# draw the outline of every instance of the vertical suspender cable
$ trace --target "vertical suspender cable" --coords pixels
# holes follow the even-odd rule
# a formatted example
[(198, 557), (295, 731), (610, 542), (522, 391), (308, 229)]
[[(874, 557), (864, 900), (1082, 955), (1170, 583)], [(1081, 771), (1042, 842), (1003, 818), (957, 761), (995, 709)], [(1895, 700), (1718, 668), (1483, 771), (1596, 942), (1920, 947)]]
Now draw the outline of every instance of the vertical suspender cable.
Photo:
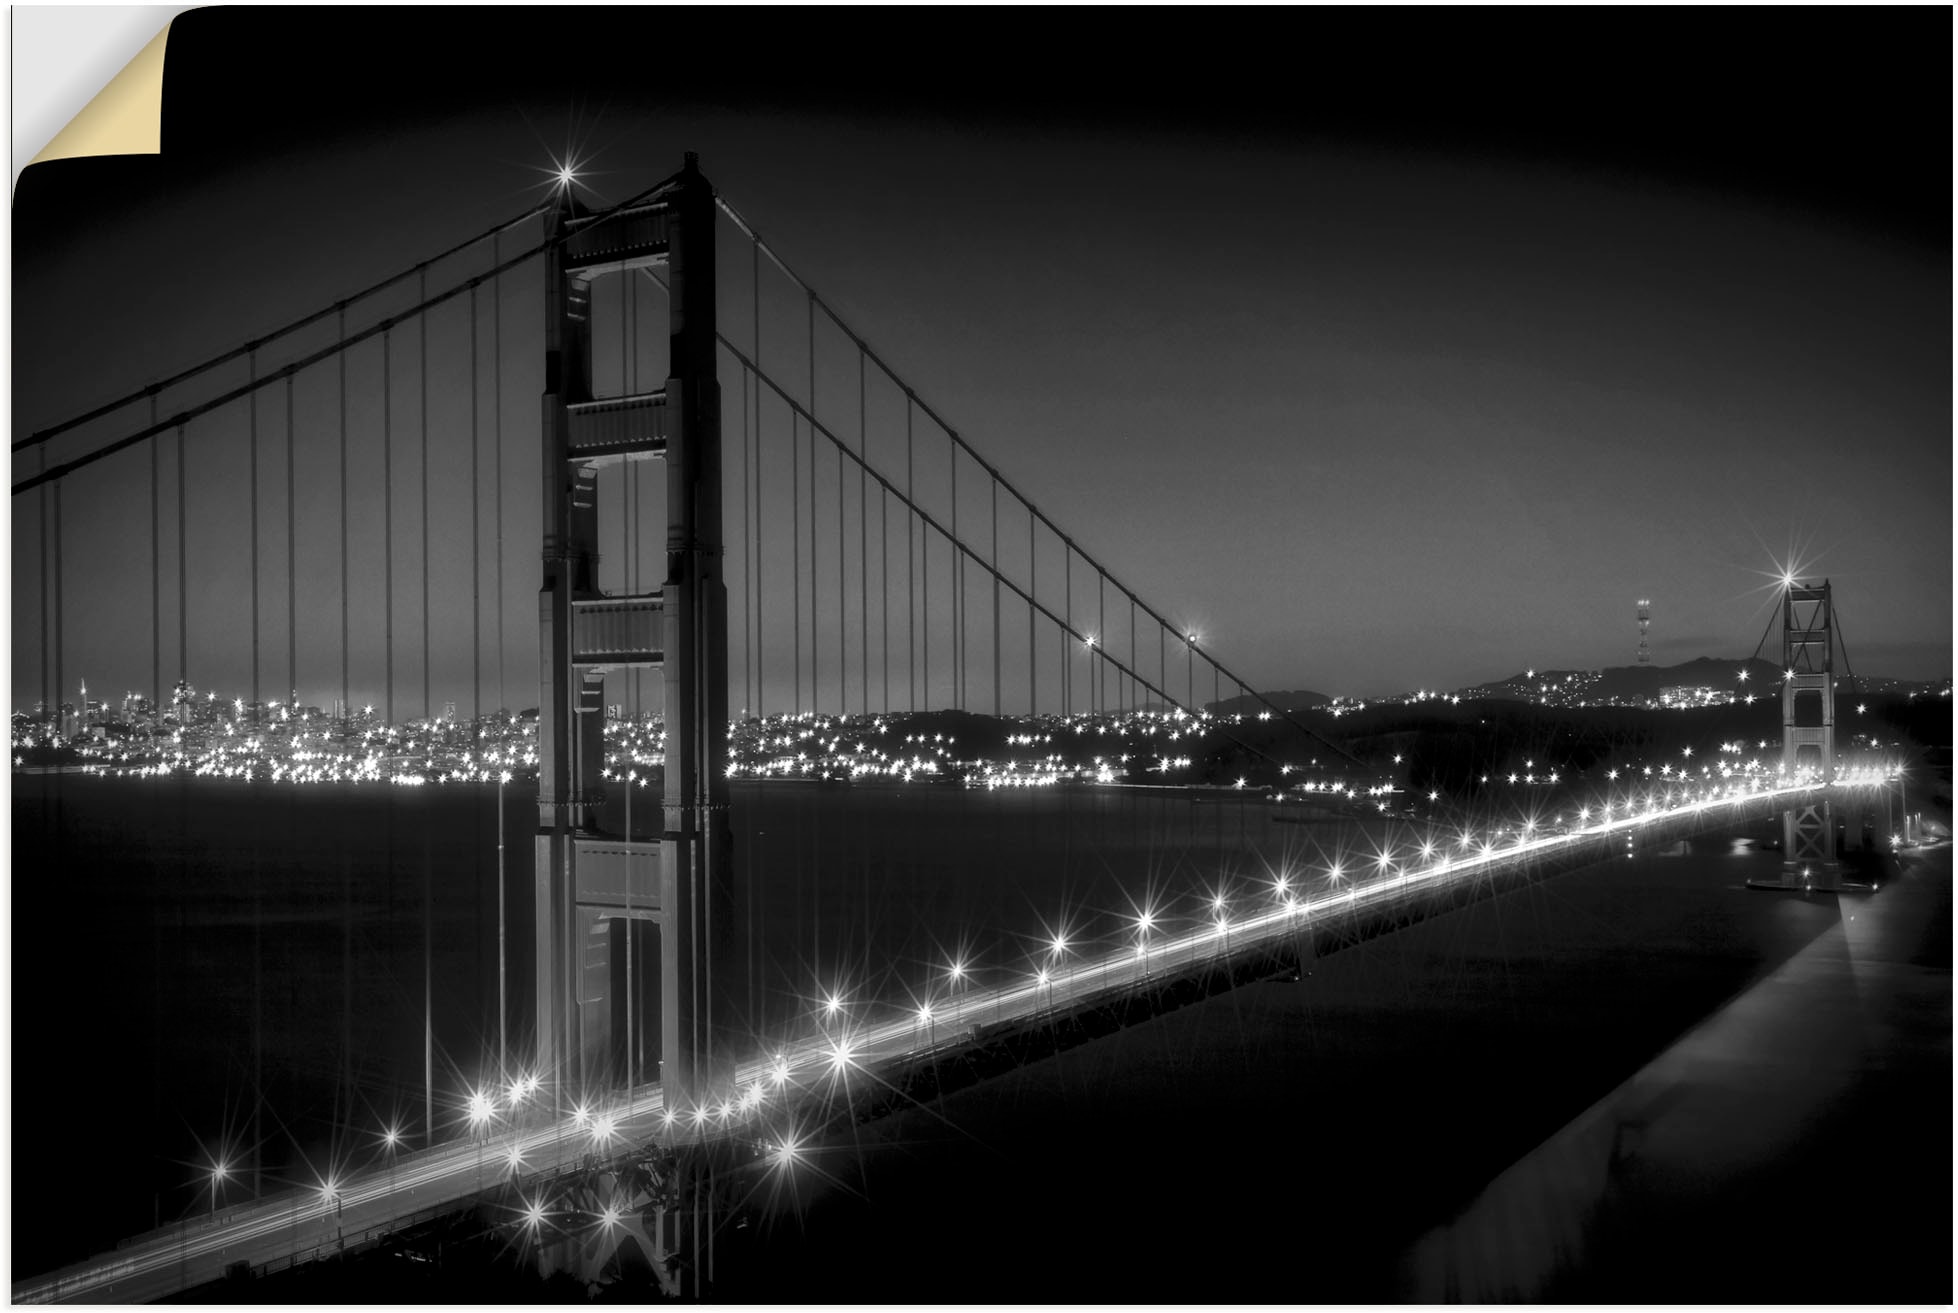
[(879, 507), (880, 527), (879, 594), (882, 695), (881, 703), (883, 715), (889, 716), (891, 709), (891, 612), (889, 591), (891, 586), (889, 519), (891, 488), (887, 483), (880, 483), (880, 500)]
[[(249, 446), (250, 544), (249, 548), (251, 589), (251, 714), (254, 725), (258, 721), (261, 692), (260, 688), (258, 526), (258, 453), (257, 406), (258, 392), (254, 390), (249, 400), (248, 442)], [(251, 378), (256, 381), (256, 351), (248, 355)]]
[[(160, 725), (162, 706), (160, 689), (161, 675), (159, 477), (159, 444), (152, 442), (150, 446), (150, 500), (152, 583), (152, 690), (151, 711), (153, 723)], [(150, 425), (156, 425), (157, 395), (153, 390), (150, 395)]]
[[(496, 492), (496, 565), (494, 580), (498, 638), (497, 667), (499, 697), (498, 704), (499, 711), (507, 709), (507, 691), (505, 687), (503, 545), (503, 501), (501, 419), (501, 363), (500, 344), (501, 302), (500, 272), (492, 277), (492, 406), (493, 476)], [(501, 267), (500, 231), (493, 240), (493, 267)]]
[[(51, 485), (44, 482), (40, 487), (40, 609), (41, 676), (44, 729), (51, 723), (59, 732), (60, 722), (58, 687), (52, 679), (52, 630), (50, 626), (51, 558), (50, 552), (51, 510)], [(37, 449), (38, 469), (44, 472), (47, 462), (47, 448), (43, 446)]]
[(808, 522), (810, 618), (810, 645), (811, 695), (810, 710), (812, 715), (820, 713), (820, 622), (819, 618), (820, 570), (816, 491), (817, 473), (816, 468), (817, 454), (815, 423), (812, 417), (807, 430), (809, 447), (808, 482), (810, 501)]
[(992, 514), (991, 571), (993, 578), (993, 613), (992, 622), (994, 693), (993, 714), (997, 717), (1003, 715), (1002, 686), (1001, 602), (998, 547), (998, 479), (991, 479)]
[(296, 665), (297, 659), (296, 630), (296, 510), (294, 464), (295, 448), (294, 421), (294, 377), (289, 374), (285, 380), (286, 426), (286, 508), (288, 567), (287, 577), (288, 643), (288, 679), (287, 684), (288, 714), (296, 718), (298, 710)]
[[(347, 736), (350, 694), (350, 621), (348, 553), (349, 547), (348, 523), (345, 310), (344, 301), (336, 307), (336, 332), (342, 348), (335, 355), (338, 382), (337, 447), (338, 462), (341, 641), (341, 689), (339, 734), (343, 746)], [(342, 845), (342, 903), (343, 919), (342, 952), (343, 1054), (346, 1101), (343, 1106), (351, 1110), (354, 1092), (351, 1041), (353, 920), (351, 890), (351, 855)]]
[(1003, 717), (1007, 710), (998, 694), (1001, 688), (999, 646), (999, 479), (993, 479), (993, 714)]
[(763, 625), (763, 568), (762, 543), (765, 526), (761, 502), (764, 458), (763, 447), (763, 403), (759, 378), (753, 380), (754, 405), (753, 519), (753, 600), (755, 641), (754, 658), (755, 681), (753, 706), (758, 725), (765, 719), (765, 670), (764, 665), (765, 633)]
[[(480, 454), (479, 302), (477, 286), (471, 284), (469, 296), (470, 451), (471, 569), (472, 625), (471, 630), (472, 687), (471, 758), (480, 775), (484, 765), (476, 756), (481, 747), (482, 729), (481, 685), (481, 595)], [(498, 1007), (496, 1029), (498, 1035), (497, 1074), (499, 1081), (507, 1077), (502, 1014), (504, 992), (502, 938), (502, 914), (501, 811), (499, 807), (497, 833), (499, 848), (497, 917), (498, 921)], [(481, 894), (475, 899), (478, 915), (479, 980), (482, 937), (481, 916)], [(476, 799), (480, 830), (481, 790), (472, 790)], [(478, 871), (480, 879), (480, 849)]]
[[(417, 364), (419, 403), (420, 508), (422, 605), (421, 610), (423, 650), (422, 657), (424, 721), (432, 720), (430, 668), (431, 659), (429, 615), (428, 504), (427, 340), (427, 309), (417, 313), (418, 341)], [(432, 839), (426, 815), (423, 819), (423, 895), (424, 1060), (425, 1124), (432, 1139)], [(419, 300), (426, 302), (427, 267), (423, 265), (418, 275)], [(432, 734), (425, 728), (423, 738), (425, 765), (432, 752)]]
[(965, 559), (959, 552), (959, 447), (949, 446), (952, 453), (952, 538), (945, 543), (952, 551), (952, 705), (955, 710), (965, 710), (965, 582), (963, 578)]
[(791, 714), (801, 711), (801, 611), (802, 543), (800, 525), (800, 464), (801, 444), (798, 418), (792, 413), (790, 439), (792, 474), (792, 542), (793, 618), (792, 633), (794, 653), (793, 667), (794, 691), (791, 707)]
[[(502, 535), (502, 476), (500, 338), (501, 308), (500, 273), (492, 277), (492, 404), (493, 480), (495, 488), (496, 565), (494, 583), (498, 641), (497, 664), (499, 692), (498, 712), (508, 708), (504, 685)], [(505, 845), (503, 797), (507, 761), (498, 770), (497, 848), (498, 1004), (497, 1024), (499, 1071), (507, 1070), (507, 995)], [(493, 239), (493, 267), (500, 268), (500, 229)], [(500, 736), (508, 726), (499, 726)]]
[[(915, 712), (928, 706), (928, 691), (925, 705), (919, 702), (917, 680), (917, 591), (913, 581), (915, 568), (917, 518), (914, 479), (914, 449), (913, 418), (915, 409), (908, 389), (906, 389), (906, 436), (907, 448), (905, 501), (907, 538), (907, 686), (911, 711)], [(929, 684), (929, 624), (928, 589), (929, 573), (927, 568), (924, 572), (924, 594), (927, 616), (927, 626), (923, 636), (926, 680)]]
[(840, 446), (837, 451), (838, 535), (837, 567), (838, 571), (838, 715), (847, 714), (847, 662), (846, 631), (847, 589), (845, 581), (846, 559), (845, 530), (846, 524), (844, 463), (843, 452)]
[(1036, 649), (1036, 616), (1034, 598), (1037, 594), (1037, 565), (1035, 533), (1037, 521), (1029, 507), (1029, 580), (1028, 584), (1029, 650), (1029, 715), (1038, 715), (1037, 698)]
[(820, 581), (817, 511), (817, 452), (815, 427), (817, 423), (814, 300), (813, 291), (808, 297), (809, 419), (809, 469), (810, 509), (809, 526), (810, 618), (811, 713), (820, 714), (820, 621), (819, 617)]
[(755, 705), (754, 688), (754, 659), (752, 591), (752, 574), (754, 551), (748, 490), (750, 457), (749, 447), (750, 419), (749, 400), (750, 380), (745, 366), (741, 374), (742, 417), (741, 422), (741, 469), (738, 481), (742, 508), (743, 580), (744, 587), (742, 600), (744, 688), (743, 719), (752, 714)]
[[(428, 311), (424, 309), (417, 314), (419, 341), (418, 351), (420, 495), (421, 569), (422, 670), (424, 720), (432, 720), (431, 686), (430, 669), (432, 662), (429, 615), (430, 591), (428, 465), (427, 336)], [(427, 270), (424, 265), (419, 278), (419, 296), (426, 303)], [(425, 762), (432, 749), (430, 735), (423, 735)]]
[(394, 688), (392, 634), (393, 602), (392, 513), (391, 360), (391, 328), (383, 330), (383, 406), (382, 421), (383, 453), (383, 488), (384, 626), (385, 710), (387, 733), (391, 739), (394, 723)]
[[(750, 548), (753, 560), (754, 662), (754, 708), (759, 746), (766, 747), (765, 703), (766, 691), (764, 663), (765, 632), (762, 622), (763, 571), (762, 542), (764, 527), (761, 498), (764, 459), (763, 442), (763, 401), (759, 377), (744, 376), (744, 385), (752, 380), (754, 427), (753, 492), (754, 507), (753, 534)], [(758, 947), (757, 897), (753, 896), (754, 842), (742, 842), (739, 847), (745, 861), (745, 911), (749, 968), (747, 975), (748, 1007), (758, 1031), (765, 1021), (766, 996), (762, 984), (762, 957)], [(759, 292), (759, 252), (757, 246), (752, 250), (755, 263), (753, 292), (755, 316), (754, 325), (757, 370), (759, 366), (760, 297)]]
[(185, 478), (185, 426), (179, 422), (176, 433), (176, 474), (178, 547), (177, 554), (178, 577), (179, 681), (188, 685), (187, 649), (188, 613), (187, 588), (187, 550)]
[(863, 703), (862, 712), (867, 716), (869, 711), (868, 646), (867, 485), (867, 399), (864, 354), (859, 350), (859, 414), (860, 422), (859, 465), (860, 579), (860, 654)]
[[(52, 525), (53, 545), (52, 568), (53, 590), (53, 658), (55, 685), (55, 712), (58, 723), (62, 720), (60, 706), (63, 695), (63, 631), (62, 538), (61, 520), (62, 482), (55, 481), (52, 497)], [(85, 703), (79, 710), (85, 719), (86, 709)], [(65, 734), (66, 725), (61, 726)]]
[(479, 312), (477, 287), (471, 286), (469, 303), (470, 327), (469, 343), (470, 357), (471, 581), (472, 611), (471, 647), (472, 663), (472, 742), (481, 744), (481, 671), (480, 470), (480, 421), (478, 317)]
[(336, 355), (338, 378), (338, 447), (339, 469), (341, 641), (342, 689), (340, 713), (342, 722), (340, 732), (344, 738), (350, 713), (350, 638), (348, 496), (347, 479), (348, 471), (346, 389), (345, 308), (342, 302), (337, 314), (338, 336), (344, 347)]
[[(295, 724), (297, 715), (296, 678), (296, 627), (295, 552), (296, 546), (294, 456), (296, 448), (294, 437), (294, 375), (287, 374), (284, 385), (286, 450), (285, 454), (287, 553), (287, 631), (288, 677), (283, 699), (290, 725)], [(296, 795), (289, 787), (285, 792), (287, 823), (290, 832)], [(342, 1068), (347, 1068), (347, 1050), (343, 1031)], [(336, 1103), (340, 1085), (336, 1081)]]
[[(753, 489), (754, 513), (752, 549), (753, 555), (753, 602), (756, 643), (754, 654), (755, 686), (753, 704), (758, 724), (764, 719), (765, 687), (765, 671), (763, 667), (764, 632), (762, 622), (762, 562), (761, 545), (764, 523), (761, 498), (763, 457), (762, 414), (763, 401), (758, 373), (761, 367), (760, 330), (761, 326), (760, 243), (758, 237), (751, 240), (752, 356), (754, 363), (754, 442)], [(744, 386), (750, 381), (744, 374)]]

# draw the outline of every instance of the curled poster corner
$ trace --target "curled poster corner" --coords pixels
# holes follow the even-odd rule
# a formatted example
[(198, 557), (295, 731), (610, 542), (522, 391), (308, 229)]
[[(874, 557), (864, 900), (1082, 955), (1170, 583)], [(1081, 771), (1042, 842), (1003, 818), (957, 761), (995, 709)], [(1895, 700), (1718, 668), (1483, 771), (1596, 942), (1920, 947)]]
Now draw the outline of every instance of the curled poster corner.
[(48, 143), (30, 162), (30, 166), (50, 160), (100, 155), (160, 153), (161, 144), (161, 113), (165, 52), (171, 24), (167, 23)]

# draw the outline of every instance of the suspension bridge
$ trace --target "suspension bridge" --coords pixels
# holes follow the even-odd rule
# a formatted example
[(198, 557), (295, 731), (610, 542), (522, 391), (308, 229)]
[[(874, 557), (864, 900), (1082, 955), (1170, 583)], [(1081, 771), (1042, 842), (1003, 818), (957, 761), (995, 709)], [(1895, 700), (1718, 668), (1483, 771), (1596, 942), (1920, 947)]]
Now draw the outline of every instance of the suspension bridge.
[[(298, 1173), (267, 1173), (263, 1101), (254, 1090), (249, 1132), (210, 1141), (195, 1169), (199, 1206), (106, 1254), (14, 1283), (16, 1300), (146, 1299), (369, 1246), (414, 1222), (488, 1197), (541, 1261), (588, 1269), (635, 1245), (674, 1294), (712, 1289), (726, 1181), (739, 1172), (791, 1172), (810, 1136), (933, 1078), (947, 1054), (989, 1047), (1037, 1055), (1072, 1015), (1120, 999), (1166, 1007), (1185, 994), (1297, 969), (1316, 954), (1533, 878), (1618, 855), (1628, 840), (1782, 818), (1789, 857), (1782, 888), (1837, 887), (1832, 800), (1889, 778), (1883, 767), (1837, 770), (1830, 591), (1791, 579), (1784, 604), (1785, 740), (1617, 783), (1542, 773), (1544, 809), (1510, 825), (1410, 791), (1398, 761), (1368, 761), (1240, 680), (1207, 641), (1078, 543), (989, 461), (710, 184), (691, 156), (681, 171), (621, 203), (592, 208), (573, 189), (287, 325), (15, 442), (14, 516), (32, 535), (40, 706), (15, 718), (16, 766), (153, 780), (454, 787), (495, 799), (496, 973), (472, 1053), (437, 1038), (436, 904), (424, 849), (419, 954), (421, 1073), (386, 1117), (336, 1073), (333, 1150)], [(1161, 820), (1151, 789), (1209, 806), (1205, 843), (1254, 813), (1267, 852), (1275, 820), (1339, 830), (1335, 856), (1230, 857), (1199, 878), (1194, 839), (1176, 862), (1182, 885), (1012, 910), (978, 932), (903, 903), (806, 918), (805, 844), (765, 838), (757, 798), (784, 781), (879, 784), (916, 792), (1103, 791), (1143, 799), (1115, 817), (1145, 828)], [(100, 670), (131, 689), (119, 714), (63, 702), (69, 677)], [(523, 678), (536, 670), (536, 711), (510, 712), (512, 632)], [(536, 567), (506, 547), (506, 517), (537, 531)], [(885, 846), (876, 860), (900, 872), (941, 858)], [(535, 620), (504, 614), (511, 591), (535, 595)], [(808, 885), (836, 877), (812, 856)]]

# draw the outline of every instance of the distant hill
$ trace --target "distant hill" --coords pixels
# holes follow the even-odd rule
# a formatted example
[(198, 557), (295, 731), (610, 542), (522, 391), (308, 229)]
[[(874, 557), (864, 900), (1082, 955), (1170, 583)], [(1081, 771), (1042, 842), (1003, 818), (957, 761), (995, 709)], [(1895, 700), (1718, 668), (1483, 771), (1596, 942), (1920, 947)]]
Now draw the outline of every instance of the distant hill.
[(1261, 695), (1247, 694), (1206, 704), (1205, 711), (1219, 715), (1238, 714), (1253, 715), (1267, 709), (1267, 704), (1288, 712), (1306, 710), (1329, 705), (1333, 699), (1324, 694), (1310, 690), (1269, 691)]
[(1506, 698), (1535, 701), (1546, 696), (1561, 702), (1576, 701), (1638, 703), (1657, 698), (1662, 687), (1702, 687), (1761, 695), (1779, 690), (1783, 671), (1770, 661), (1703, 657), (1673, 666), (1639, 665), (1611, 667), (1600, 670), (1536, 670), (1455, 690), (1463, 698)]

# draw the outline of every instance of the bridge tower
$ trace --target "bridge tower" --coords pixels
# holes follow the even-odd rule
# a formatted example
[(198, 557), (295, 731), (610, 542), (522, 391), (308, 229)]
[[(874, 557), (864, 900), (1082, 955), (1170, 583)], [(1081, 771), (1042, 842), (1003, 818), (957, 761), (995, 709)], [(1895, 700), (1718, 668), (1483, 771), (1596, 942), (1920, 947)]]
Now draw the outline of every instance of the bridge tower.
[[(1830, 582), (1815, 585), (1790, 581), (1783, 598), (1784, 727), (1782, 769), (1791, 779), (1809, 773), (1824, 787), (1834, 781), (1836, 762), (1833, 739), (1833, 620)], [(1832, 804), (1826, 792), (1819, 798), (1798, 803), (1784, 810), (1782, 887), (1834, 889), (1840, 885)]]
[[(716, 375), (714, 193), (689, 152), (684, 169), (643, 201), (595, 217), (581, 213), (568, 191), (553, 217), (544, 261), (543, 582), (540, 592), (539, 813), (535, 875), (535, 1015), (539, 1062), (562, 1102), (659, 1078), (668, 1108), (723, 1095), (732, 1082), (731, 983), (743, 977), (731, 957), (736, 910), (727, 801), (726, 597), (723, 579), (720, 401)], [(602, 830), (605, 672), (633, 667), (663, 670), (665, 742), (663, 828), (657, 840)], [(667, 267), (671, 335), (669, 376), (660, 392), (603, 397), (593, 395), (591, 289), (598, 277), (632, 278), (659, 264)], [(597, 470), (629, 460), (665, 460), (667, 475), (667, 574), (658, 593), (607, 595), (598, 590)], [(658, 981), (656, 1003), (635, 987), (637, 1008), (624, 1003), (623, 937), (634, 934), (641, 979)], [(657, 1020), (657, 1071), (641, 1054), (639, 1016)]]

